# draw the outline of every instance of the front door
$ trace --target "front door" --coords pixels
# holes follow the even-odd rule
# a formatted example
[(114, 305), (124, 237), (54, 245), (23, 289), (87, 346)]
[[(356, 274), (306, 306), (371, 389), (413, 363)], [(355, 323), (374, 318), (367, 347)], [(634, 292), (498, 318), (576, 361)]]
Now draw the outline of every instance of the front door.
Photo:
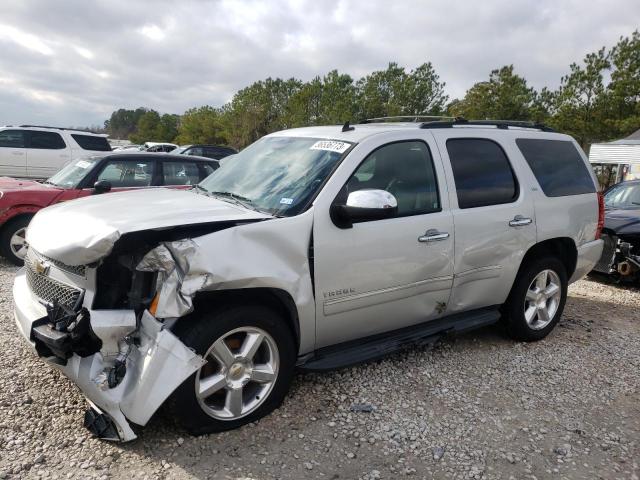
[(454, 232), (441, 163), (433, 159), (432, 152), (437, 152), (431, 140), (409, 140), (383, 145), (375, 149), (364, 158), (344, 187), (343, 194), (362, 189), (379, 189), (388, 191), (396, 197), (399, 211), (394, 218), (357, 222), (350, 228), (339, 228), (331, 222), (327, 208), (315, 208), (313, 234), (317, 348), (408, 326), (440, 316), (445, 312), (452, 284)]

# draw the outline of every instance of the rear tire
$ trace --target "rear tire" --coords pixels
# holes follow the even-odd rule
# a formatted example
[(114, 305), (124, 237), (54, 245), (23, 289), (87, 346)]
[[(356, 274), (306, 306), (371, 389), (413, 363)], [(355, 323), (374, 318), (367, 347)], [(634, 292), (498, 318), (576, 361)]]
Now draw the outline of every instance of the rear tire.
[(287, 323), (271, 309), (260, 306), (232, 306), (212, 314), (196, 314), (182, 321), (187, 322), (179, 334), (183, 343), (204, 357), (208, 362), (192, 375), (174, 392), (169, 403), (169, 410), (181, 425), (191, 434), (198, 435), (234, 429), (257, 420), (269, 414), (281, 404), (288, 390), (294, 370), (297, 354), (295, 341)]
[(11, 263), (17, 266), (24, 266), (24, 258), (26, 254), (26, 245), (25, 238), (26, 230), (32, 218), (32, 215), (24, 216), (24, 215), (11, 220), (4, 225), (0, 233), (0, 254)]
[(562, 314), (566, 300), (568, 283), (566, 269), (563, 263), (556, 257), (549, 256), (533, 260), (526, 264), (520, 271), (507, 301), (504, 306), (505, 321), (508, 333), (513, 338), (520, 341), (536, 341), (542, 339), (548, 335), (558, 322)]

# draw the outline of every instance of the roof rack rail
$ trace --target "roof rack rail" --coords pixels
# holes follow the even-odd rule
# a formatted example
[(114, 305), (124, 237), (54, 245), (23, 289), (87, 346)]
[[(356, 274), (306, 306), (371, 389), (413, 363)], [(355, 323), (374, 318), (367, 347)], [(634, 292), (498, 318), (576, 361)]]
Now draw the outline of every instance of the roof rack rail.
[(437, 121), (425, 122), (419, 127), (424, 129), (447, 128), (452, 128), (456, 126), (494, 126), (499, 129), (507, 129), (511, 127), (526, 128), (535, 129), (546, 132), (555, 132), (555, 130), (541, 123), (525, 121), (509, 120), (467, 120), (461, 117), (457, 117), (451, 121)]
[(359, 122), (364, 124), (368, 123), (379, 122), (402, 121), (416, 122), (428, 120), (445, 120), (447, 119), (452, 120), (456, 117), (445, 116), (429, 115), (402, 115), (398, 116), (389, 116), (369, 118)]
[(61, 127), (52, 126), (34, 125), (19, 125), (20, 128), (42, 128), (53, 129), (62, 130), (79, 131), (89, 133), (94, 133), (89, 130), (83, 130), (79, 128)]

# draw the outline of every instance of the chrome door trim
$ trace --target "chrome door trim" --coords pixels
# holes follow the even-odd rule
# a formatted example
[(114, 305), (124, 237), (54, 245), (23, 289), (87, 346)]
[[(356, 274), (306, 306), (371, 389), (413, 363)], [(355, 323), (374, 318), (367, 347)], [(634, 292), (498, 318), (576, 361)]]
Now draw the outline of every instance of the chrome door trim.
[(395, 286), (377, 290), (350, 295), (325, 301), (323, 306), (324, 313), (326, 316), (348, 311), (402, 299), (428, 292), (436, 292), (450, 289), (453, 276), (441, 276), (407, 284)]

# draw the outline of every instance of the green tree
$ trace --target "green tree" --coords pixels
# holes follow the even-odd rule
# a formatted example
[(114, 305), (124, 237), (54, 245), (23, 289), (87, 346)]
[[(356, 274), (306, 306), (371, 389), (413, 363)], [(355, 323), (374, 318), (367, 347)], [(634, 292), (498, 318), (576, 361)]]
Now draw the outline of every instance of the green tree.
[(402, 108), (400, 104), (402, 95), (401, 91), (403, 82), (406, 77), (405, 71), (395, 63), (390, 62), (386, 70), (376, 71), (362, 78), (356, 83), (358, 112), (360, 119), (402, 115)]
[(231, 145), (237, 148), (242, 148), (269, 133), (290, 127), (289, 99), (302, 87), (302, 82), (293, 78), (287, 80), (267, 78), (263, 81), (256, 82), (236, 93), (231, 102), (223, 107), (223, 116), (227, 137)]
[(466, 93), (463, 99), (453, 102), (449, 106), (449, 113), (454, 116), (460, 116), (469, 119), (531, 120), (534, 116), (542, 116), (543, 103), (537, 103), (538, 97), (534, 89), (528, 86), (525, 79), (514, 73), (513, 64), (492, 71), (488, 81), (479, 82), (472, 86)]
[(609, 56), (603, 48), (596, 52), (587, 54), (581, 66), (576, 63), (570, 64), (570, 73), (562, 77), (560, 87), (552, 96), (550, 125), (563, 132), (572, 135), (584, 149), (588, 149), (589, 144), (595, 141), (608, 139), (611, 134), (607, 133), (606, 120), (606, 90), (604, 80), (604, 74), (610, 67)]
[(441, 82), (431, 63), (427, 62), (414, 69), (406, 76), (402, 86), (400, 98), (401, 109), (404, 115), (440, 115), (444, 112), (446, 103), (448, 98), (444, 91), (445, 83)]
[(171, 142), (176, 137), (178, 130), (178, 123), (179, 117), (176, 115), (168, 114), (160, 115), (156, 110), (149, 110), (141, 116), (137, 124), (135, 132), (129, 135), (129, 139), (135, 143), (142, 143), (147, 141), (166, 142)]
[(640, 33), (637, 29), (630, 37), (621, 37), (619, 41), (612, 49), (609, 56), (612, 70), (611, 75), (611, 80), (607, 88), (607, 107), (608, 123), (614, 136), (617, 137), (626, 136), (640, 128)]
[(227, 142), (222, 116), (220, 109), (209, 106), (204, 106), (187, 110), (181, 117), (177, 135), (175, 142), (182, 145), (199, 143), (210, 144), (226, 144)]
[(125, 109), (121, 108), (111, 114), (110, 118), (104, 122), (105, 129), (112, 138), (121, 139), (127, 139), (131, 133), (135, 132), (139, 120), (149, 109), (141, 107), (134, 110)]
[(340, 74), (337, 70), (333, 70), (321, 79), (319, 76), (306, 83), (291, 97), (288, 107), (289, 123), (293, 126), (303, 126), (329, 124), (337, 124), (355, 120), (355, 86), (352, 78), (345, 74)]
[(382, 71), (376, 71), (358, 81), (356, 85), (358, 112), (360, 119), (390, 116), (437, 115), (442, 113), (448, 97), (444, 91), (445, 83), (441, 82), (431, 63), (427, 62), (408, 73), (395, 63), (389, 63), (387, 69)]

